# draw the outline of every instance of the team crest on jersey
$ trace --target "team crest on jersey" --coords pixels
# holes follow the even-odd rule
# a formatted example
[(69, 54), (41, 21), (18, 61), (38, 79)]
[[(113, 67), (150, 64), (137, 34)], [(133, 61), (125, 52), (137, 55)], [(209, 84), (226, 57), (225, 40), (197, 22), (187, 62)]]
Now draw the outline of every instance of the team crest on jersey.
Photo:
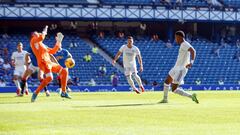
[(39, 47), (38, 43), (35, 43), (34, 45), (36, 49), (39, 49)]

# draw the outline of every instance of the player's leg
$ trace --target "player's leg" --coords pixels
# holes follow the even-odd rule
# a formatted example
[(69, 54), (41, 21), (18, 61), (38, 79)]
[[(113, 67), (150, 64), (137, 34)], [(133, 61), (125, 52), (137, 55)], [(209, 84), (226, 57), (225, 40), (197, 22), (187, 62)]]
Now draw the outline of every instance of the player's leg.
[(33, 94), (32, 97), (31, 101), (34, 102), (35, 101), (37, 96), (41, 90), (49, 84), (53, 79), (53, 75), (51, 69), (45, 67), (41, 67), (44, 69), (45, 74), (45, 78), (44, 78), (39, 86)]
[[(26, 83), (24, 84), (25, 85), (24, 88), (21, 87), (23, 89), (20, 91), (24, 93), (21, 93), (21, 94), (25, 93), (27, 95), (30, 93), (28, 92), (28, 84), (27, 84), (27, 81), (24, 82), (22, 82), (23, 79), (22, 78), (24, 73), (26, 72), (27, 69), (26, 68), (24, 68), (21, 70), (21, 78), (20, 79), (21, 79), (21, 83)], [(21, 85), (20, 85), (21, 86)]]
[(168, 92), (170, 89), (171, 84), (173, 80), (171, 76), (169, 75), (168, 75), (164, 82), (163, 93), (163, 100), (159, 102), (162, 103), (168, 103)]
[(180, 87), (179, 88), (179, 84), (182, 84), (183, 80), (187, 73), (187, 69), (182, 69), (184, 70), (180, 70), (177, 74), (177, 76), (178, 77), (174, 78), (174, 80), (172, 84), (172, 91), (176, 94), (190, 98), (195, 102), (198, 103), (198, 101), (196, 95), (197, 94), (191, 94), (185, 91)]
[(126, 77), (129, 85), (130, 85), (133, 90), (134, 91), (138, 94), (140, 94), (140, 93), (137, 88), (136, 88), (133, 80), (131, 76), (132, 75), (127, 75)]
[[(33, 69), (29, 67), (28, 69), (27, 67), (27, 69), (22, 76), (21, 82), (22, 80), (21, 87), (21, 94), (23, 95), (25, 89), (25, 93), (28, 88), (27, 85), (27, 81), (30, 75), (31, 76), (32, 75), (34, 71), (33, 70)], [(26, 95), (28, 93), (27, 91)]]
[(170, 89), (171, 84), (173, 81), (174, 75), (175, 77), (176, 72), (174, 68), (172, 68), (169, 72), (169, 73), (164, 82), (163, 93), (163, 100), (159, 102), (162, 103), (168, 103), (168, 92)]
[(145, 91), (144, 87), (143, 87), (141, 79), (135, 71), (132, 75), (134, 79), (135, 79), (138, 84), (139, 87), (142, 91), (143, 93)]
[(134, 91), (138, 94), (140, 94), (140, 93), (136, 87), (132, 78), (132, 74), (130, 68), (124, 68), (124, 73), (128, 82), (128, 83), (131, 87), (133, 90)]
[[(42, 80), (43, 82), (44, 76), (44, 72), (42, 70), (38, 69), (38, 78), (41, 84)], [(47, 86), (45, 86), (44, 89), (45, 92), (47, 97), (50, 96), (50, 93), (48, 89), (47, 90)]]
[(53, 64), (52, 69), (53, 72), (55, 73), (59, 73), (59, 74), (61, 81), (61, 90), (62, 88), (61, 97), (72, 99), (71, 98), (66, 91), (67, 82), (68, 78), (68, 70), (64, 68), (63, 68), (58, 64)]
[(21, 89), (19, 81), (20, 75), (20, 71), (15, 69), (14, 72), (13, 81), (15, 84), (17, 88), (16, 92), (17, 96), (19, 96), (21, 91)]

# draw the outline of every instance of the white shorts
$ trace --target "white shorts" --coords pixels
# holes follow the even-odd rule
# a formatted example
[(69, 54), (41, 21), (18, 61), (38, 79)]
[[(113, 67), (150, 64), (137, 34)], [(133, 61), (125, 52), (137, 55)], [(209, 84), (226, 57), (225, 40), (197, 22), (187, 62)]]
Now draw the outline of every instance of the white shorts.
[(188, 71), (188, 69), (186, 68), (173, 68), (169, 71), (169, 75), (172, 77), (174, 85), (175, 84), (180, 84), (178, 85), (184, 84), (184, 78), (186, 75)]
[(125, 69), (124, 67), (124, 72), (125, 76), (128, 76), (133, 74), (134, 73), (138, 73), (137, 68), (135, 67), (126, 67)]
[(24, 67), (16, 67), (14, 71), (14, 75), (17, 76), (23, 77), (22, 76), (24, 73), (26, 69), (25, 65)]
[(31, 63), (28, 68), (29, 69), (34, 73), (38, 71), (40, 69), (36, 66), (32, 65), (32, 63)]

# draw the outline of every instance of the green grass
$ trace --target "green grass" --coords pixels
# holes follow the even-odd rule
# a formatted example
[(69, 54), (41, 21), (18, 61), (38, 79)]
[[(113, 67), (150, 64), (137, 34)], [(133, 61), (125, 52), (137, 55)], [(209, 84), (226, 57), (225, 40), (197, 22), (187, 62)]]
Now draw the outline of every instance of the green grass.
[(35, 103), (30, 103), (31, 96), (19, 97), (14, 97), (14, 94), (0, 94), (0, 134), (13, 135), (35, 135), (39, 134), (44, 135), (127, 135), (240, 135), (240, 93), (237, 91), (203, 91), (197, 93), (201, 104), (196, 104), (187, 98), (172, 94), (170, 94), (169, 103), (167, 104), (156, 104), (162, 97), (162, 92), (147, 92), (140, 95), (131, 92), (119, 93), (71, 93), (73, 100), (63, 100), (56, 93), (52, 93), (51, 97), (47, 97), (43, 94), (40, 95)]

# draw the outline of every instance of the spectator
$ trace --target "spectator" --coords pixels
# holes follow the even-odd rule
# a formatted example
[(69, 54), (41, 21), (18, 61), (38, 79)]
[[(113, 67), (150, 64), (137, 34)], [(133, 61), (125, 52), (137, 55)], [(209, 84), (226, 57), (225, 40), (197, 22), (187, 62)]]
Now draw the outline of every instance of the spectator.
[(143, 85), (146, 85), (144, 86), (148, 85), (148, 81), (142, 77), (141, 78)]
[(226, 44), (224, 38), (222, 38), (220, 43), (220, 47), (225, 48), (227, 47), (227, 42)]
[(3, 69), (6, 75), (10, 73), (11, 67), (11, 66), (7, 60), (6, 59), (3, 65)]
[(154, 41), (158, 41), (159, 40), (159, 36), (156, 34), (155, 33), (152, 37), (153, 42)]
[(240, 43), (239, 39), (237, 39), (236, 44), (237, 48), (240, 49)]
[(124, 38), (125, 34), (123, 32), (119, 32), (118, 35), (119, 38)]
[(57, 24), (51, 24), (50, 29), (52, 31), (57, 29)]
[(96, 86), (96, 83), (94, 79), (92, 78), (88, 84), (90, 86)]
[(100, 66), (98, 70), (99, 75), (101, 76), (105, 76), (107, 71), (106, 66), (104, 64)]
[(111, 78), (112, 85), (113, 87), (117, 87), (118, 86), (119, 76), (118, 77), (117, 73), (114, 72), (111, 76), (110, 78)]
[(76, 23), (78, 22), (75, 22), (71, 21), (70, 24), (71, 28), (75, 30), (76, 29), (78, 24)]
[(165, 44), (166, 48), (172, 48), (172, 45), (169, 39), (168, 42)]
[(217, 0), (207, 0), (207, 2), (211, 5), (215, 6), (222, 7), (222, 4)]
[(171, 4), (171, 1), (169, 0), (161, 0), (161, 3), (169, 5)]
[(9, 53), (8, 48), (4, 47), (6, 48), (3, 48), (3, 52), (4, 56), (8, 56), (8, 51)]
[(214, 48), (212, 52), (213, 54), (219, 58), (220, 58), (220, 47), (216, 48)]
[(186, 40), (190, 43), (192, 40), (192, 34), (191, 33), (187, 33), (186, 38)]
[(157, 81), (154, 81), (152, 84), (153, 87), (157, 87), (159, 85)]
[(6, 85), (5, 81), (2, 79), (0, 79), (0, 87), (5, 87)]
[(221, 78), (218, 82), (219, 85), (224, 85), (224, 82)]
[(7, 39), (11, 37), (6, 33), (2, 35), (3, 40), (4, 39)]
[(3, 58), (0, 57), (0, 66), (2, 66), (4, 62)]
[(76, 86), (80, 86), (80, 78), (79, 77), (75, 77), (74, 80), (74, 85)]
[(93, 61), (92, 60), (92, 58), (90, 54), (88, 52), (84, 57), (84, 61), (89, 62)]
[(102, 38), (102, 40), (105, 36), (105, 34), (102, 30), (99, 34), (99, 38)]
[(233, 58), (233, 59), (237, 59), (238, 62), (240, 62), (240, 50), (236, 51), (236, 52)]
[(200, 78), (197, 78), (196, 82), (195, 80), (196, 85), (201, 85), (201, 81)]
[(92, 49), (92, 53), (97, 54), (98, 53), (98, 49), (95, 44), (94, 47)]
[(140, 26), (140, 35), (144, 35), (147, 27), (145, 23), (141, 23)]
[(238, 85), (240, 85), (240, 80), (238, 80)]
[(182, 0), (176, 0), (176, 4), (177, 6), (181, 6), (182, 4)]
[(76, 44), (78, 43), (72, 42), (71, 42), (69, 46), (69, 49), (75, 47), (79, 46)]

